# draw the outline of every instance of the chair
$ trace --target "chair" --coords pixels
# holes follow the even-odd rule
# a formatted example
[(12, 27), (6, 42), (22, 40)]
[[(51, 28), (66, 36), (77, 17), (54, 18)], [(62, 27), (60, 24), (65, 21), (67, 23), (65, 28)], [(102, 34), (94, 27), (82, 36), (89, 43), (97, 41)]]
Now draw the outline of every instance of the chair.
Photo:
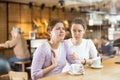
[(118, 39), (116, 39), (113, 43), (114, 48), (116, 45), (116, 47), (120, 47), (120, 38)]
[(9, 79), (12, 80), (28, 80), (28, 73), (26, 72), (19, 72), (13, 71), (9, 71)]
[(31, 62), (31, 60), (27, 60), (29, 61), (24, 61), (14, 62), (15, 65), (18, 65), (16, 64), (21, 65), (22, 71), (23, 72), (25, 72), (25, 67), (26, 69), (25, 65), (28, 64), (32, 63)]

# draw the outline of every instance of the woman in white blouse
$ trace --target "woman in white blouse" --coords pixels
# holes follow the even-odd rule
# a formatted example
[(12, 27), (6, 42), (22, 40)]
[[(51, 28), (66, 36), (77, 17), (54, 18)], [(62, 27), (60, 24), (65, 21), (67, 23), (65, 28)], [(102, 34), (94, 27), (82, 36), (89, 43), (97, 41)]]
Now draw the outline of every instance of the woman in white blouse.
[(92, 64), (92, 63), (95, 58), (97, 58), (98, 51), (97, 50), (92, 40), (90, 39), (84, 39), (83, 37), (85, 33), (86, 29), (86, 27), (83, 21), (81, 20), (83, 19), (76, 19), (72, 22), (70, 30), (71, 30), (71, 32), (72, 38), (71, 38), (67, 40), (66, 41), (71, 48), (74, 52), (76, 56), (73, 56), (73, 58), (77, 58), (81, 60), (79, 61), (83, 62), (81, 63), (85, 65), (86, 64)]

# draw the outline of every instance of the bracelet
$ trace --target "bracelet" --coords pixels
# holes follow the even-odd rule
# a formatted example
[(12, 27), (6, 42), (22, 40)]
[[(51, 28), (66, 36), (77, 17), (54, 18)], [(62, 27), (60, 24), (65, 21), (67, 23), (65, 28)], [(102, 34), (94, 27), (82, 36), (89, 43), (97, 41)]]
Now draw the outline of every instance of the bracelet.
[(83, 65), (86, 65), (86, 59), (84, 57), (84, 61), (85, 61)]

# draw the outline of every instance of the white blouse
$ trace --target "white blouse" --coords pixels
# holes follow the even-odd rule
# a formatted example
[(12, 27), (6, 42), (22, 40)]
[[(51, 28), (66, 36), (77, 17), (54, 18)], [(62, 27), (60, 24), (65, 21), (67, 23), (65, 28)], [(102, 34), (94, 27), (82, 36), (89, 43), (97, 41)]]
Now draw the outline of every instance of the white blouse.
[(92, 58), (92, 59), (97, 57), (97, 54), (98, 52), (92, 40), (88, 39), (82, 39), (82, 41), (80, 45), (76, 46), (73, 44), (71, 39), (67, 39), (69, 40), (66, 40), (68, 44), (75, 54), (78, 55), (79, 58), (81, 59), (85, 58), (86, 59)]

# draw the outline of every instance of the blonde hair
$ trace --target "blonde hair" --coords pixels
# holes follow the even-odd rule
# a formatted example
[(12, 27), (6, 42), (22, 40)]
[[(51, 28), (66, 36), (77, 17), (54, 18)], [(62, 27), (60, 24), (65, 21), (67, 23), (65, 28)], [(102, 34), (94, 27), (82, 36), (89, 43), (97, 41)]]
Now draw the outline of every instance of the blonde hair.
[(23, 33), (21, 29), (17, 27), (13, 27), (12, 30), (14, 32), (16, 32), (20, 34)]

